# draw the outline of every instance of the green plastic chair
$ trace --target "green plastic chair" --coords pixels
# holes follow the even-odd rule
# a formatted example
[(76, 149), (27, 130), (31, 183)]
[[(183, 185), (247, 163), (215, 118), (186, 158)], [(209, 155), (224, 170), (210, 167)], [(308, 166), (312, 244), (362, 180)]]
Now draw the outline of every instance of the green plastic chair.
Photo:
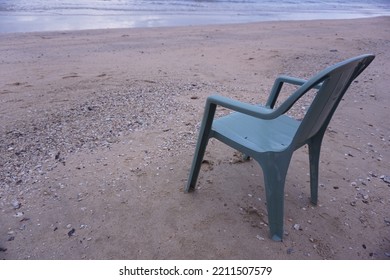
[[(247, 157), (251, 157), (258, 162), (263, 170), (264, 176), (269, 228), (272, 240), (281, 241), (283, 236), (284, 196), (284, 188), (287, 171), (294, 151), (307, 143), (309, 149), (311, 202), (317, 205), (318, 193), (318, 175), (320, 151), (323, 137), (333, 114), (347, 89), (355, 78), (371, 63), (375, 56), (368, 54), (346, 60), (327, 68), (319, 73), (308, 81), (287, 76), (279, 76), (275, 82), (265, 106), (252, 105), (216, 95), (208, 96), (193, 161), (185, 191), (188, 192), (194, 190), (196, 184), (206, 147), (210, 138), (215, 138), (241, 152)], [(302, 121), (288, 117), (285, 113), (293, 106), (295, 102), (311, 89), (318, 89), (316, 94)], [(293, 93), (278, 107), (274, 108), (279, 94), (284, 83), (288, 83), (301, 86)], [(217, 105), (236, 111), (226, 116), (216, 119), (214, 117)]]

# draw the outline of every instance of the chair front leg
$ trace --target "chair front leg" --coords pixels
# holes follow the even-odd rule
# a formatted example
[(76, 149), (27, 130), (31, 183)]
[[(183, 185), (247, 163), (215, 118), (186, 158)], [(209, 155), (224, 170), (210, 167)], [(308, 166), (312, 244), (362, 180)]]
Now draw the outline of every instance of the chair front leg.
[(276, 241), (282, 241), (284, 232), (283, 228), (284, 216), (284, 190), (286, 177), (291, 158), (291, 154), (280, 153), (282, 154), (272, 154), (261, 161), (263, 170), (265, 185), (266, 196), (268, 216), (268, 221), (271, 238)]
[(204, 155), (210, 136), (211, 129), (214, 116), (215, 115), (216, 105), (211, 103), (207, 102), (204, 114), (201, 125), (198, 139), (190, 172), (186, 187), (184, 192), (189, 192), (194, 190), (196, 185), (202, 162)]

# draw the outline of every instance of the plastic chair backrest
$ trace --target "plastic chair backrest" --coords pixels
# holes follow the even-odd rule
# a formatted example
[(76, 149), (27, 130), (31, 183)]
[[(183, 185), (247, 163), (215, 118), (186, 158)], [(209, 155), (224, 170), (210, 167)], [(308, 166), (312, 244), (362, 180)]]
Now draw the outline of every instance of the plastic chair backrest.
[(300, 97), (302, 95), (320, 83), (322, 84), (305, 115), (292, 142), (293, 150), (303, 145), (320, 131), (326, 128), (330, 121), (340, 101), (350, 85), (353, 81), (372, 61), (376, 57), (373, 55), (362, 55), (336, 64), (322, 71), (317, 75), (305, 83), (301, 88)]

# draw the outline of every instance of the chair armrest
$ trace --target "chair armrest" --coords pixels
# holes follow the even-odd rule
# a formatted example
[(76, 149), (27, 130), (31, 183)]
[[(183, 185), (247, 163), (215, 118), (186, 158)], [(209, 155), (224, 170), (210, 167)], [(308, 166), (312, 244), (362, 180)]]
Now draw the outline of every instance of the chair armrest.
[(207, 98), (206, 106), (208, 107), (213, 104), (221, 106), (237, 112), (238, 112), (258, 118), (263, 119), (273, 119), (281, 115), (272, 109), (254, 105), (235, 100), (223, 96), (217, 95), (212, 95)]
[[(288, 76), (284, 75), (279, 75), (275, 81), (265, 107), (272, 108), (275, 106), (276, 102), (281, 90), (284, 83), (289, 83), (289, 84), (301, 86), (307, 82), (307, 80)], [(317, 84), (314, 88), (318, 89), (320, 88), (322, 84)]]
[(299, 78), (283, 75), (279, 75), (281, 76), (278, 76), (275, 82), (282, 83), (287, 83), (295, 85), (302, 85), (307, 82), (307, 80)]

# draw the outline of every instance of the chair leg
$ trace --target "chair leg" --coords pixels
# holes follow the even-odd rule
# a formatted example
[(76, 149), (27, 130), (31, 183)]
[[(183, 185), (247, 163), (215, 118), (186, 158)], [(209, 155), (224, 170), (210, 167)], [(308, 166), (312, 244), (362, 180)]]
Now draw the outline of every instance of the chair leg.
[(262, 166), (264, 175), (265, 186), (267, 206), (268, 216), (268, 221), (270, 230), (271, 238), (276, 241), (282, 241), (284, 232), (283, 226), (284, 212), (284, 188), (288, 167), (292, 156), (286, 157), (287, 156), (281, 157), (280, 155), (276, 155), (263, 162)]
[(209, 138), (210, 138), (210, 133), (213, 120), (216, 108), (216, 104), (210, 104), (206, 106), (201, 126), (198, 139), (190, 172), (186, 187), (184, 192), (189, 192), (194, 190), (198, 177), (200, 171), (201, 165)]
[(309, 147), (309, 151), (310, 173), (310, 182), (311, 202), (312, 204), (317, 205), (318, 199), (318, 191), (319, 169), (319, 164), (320, 154), (322, 139), (324, 137), (319, 137), (317, 136), (316, 138), (312, 139), (308, 146)]

